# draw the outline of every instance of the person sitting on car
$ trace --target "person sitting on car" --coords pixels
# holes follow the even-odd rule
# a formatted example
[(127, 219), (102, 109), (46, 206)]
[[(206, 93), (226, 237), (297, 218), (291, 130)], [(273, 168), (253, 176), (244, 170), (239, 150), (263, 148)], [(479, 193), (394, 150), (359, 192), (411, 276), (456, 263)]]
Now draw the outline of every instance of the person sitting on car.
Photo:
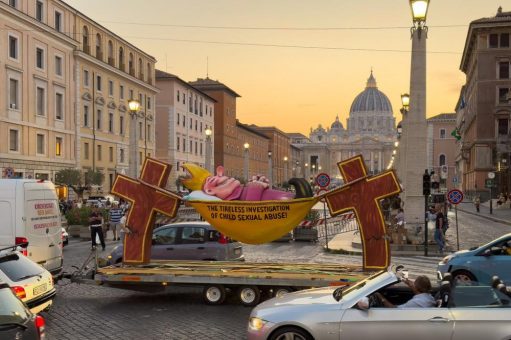
[(418, 276), (414, 282), (407, 279), (404, 282), (411, 288), (414, 293), (413, 298), (403, 304), (397, 306), (388, 301), (383, 295), (378, 292), (377, 291), (376, 295), (380, 300), (385, 307), (394, 308), (423, 308), (434, 307), (436, 306), (436, 302), (432, 295), (430, 294), (431, 290), (431, 283), (428, 277), (421, 275), (423, 276)]

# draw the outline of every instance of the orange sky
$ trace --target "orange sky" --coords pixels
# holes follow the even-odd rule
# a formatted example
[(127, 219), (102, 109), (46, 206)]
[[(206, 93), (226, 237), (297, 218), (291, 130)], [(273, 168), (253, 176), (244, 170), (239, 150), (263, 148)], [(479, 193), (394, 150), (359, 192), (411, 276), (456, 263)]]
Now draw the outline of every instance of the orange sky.
[[(411, 14), (407, 0), (204, 0), (66, 0), (69, 4), (158, 59), (157, 68), (173, 73), (187, 81), (206, 76), (206, 60), (209, 59), (209, 77), (221, 81), (241, 95), (238, 101), (237, 115), (241, 122), (266, 126), (276, 126), (286, 132), (301, 132), (307, 135), (311, 127), (330, 125), (338, 114), (344, 126), (353, 98), (363, 90), (372, 66), (379, 87), (391, 100), (396, 118), (400, 120), (400, 94), (409, 90), (410, 58), (411, 42), (410, 38)], [(458, 69), (469, 22), (478, 18), (494, 16), (499, 5), (506, 5), (506, 1), (486, 0), (432, 0), (428, 16), (428, 79), (427, 116), (453, 111), (465, 78)], [(261, 46), (261, 44), (315, 47), (323, 47), (331, 49)], [(195, 26), (238, 27), (233, 29), (182, 27), (184, 25)], [(289, 28), (310, 28), (301, 31)], [(317, 28), (343, 28), (323, 30)]]

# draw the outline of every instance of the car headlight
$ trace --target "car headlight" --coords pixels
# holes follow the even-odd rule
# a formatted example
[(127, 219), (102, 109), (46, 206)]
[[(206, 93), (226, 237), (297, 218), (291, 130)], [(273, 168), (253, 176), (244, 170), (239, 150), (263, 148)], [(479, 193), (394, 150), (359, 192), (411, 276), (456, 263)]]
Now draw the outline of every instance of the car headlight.
[(249, 325), (250, 329), (257, 331), (261, 330), (263, 327), (263, 326), (268, 322), (264, 320), (256, 317), (251, 317), (249, 320)]
[(453, 257), (454, 259), (454, 256), (452, 255), (447, 255), (449, 256), (445, 256), (440, 262), (440, 264), (444, 265), (448, 263)]

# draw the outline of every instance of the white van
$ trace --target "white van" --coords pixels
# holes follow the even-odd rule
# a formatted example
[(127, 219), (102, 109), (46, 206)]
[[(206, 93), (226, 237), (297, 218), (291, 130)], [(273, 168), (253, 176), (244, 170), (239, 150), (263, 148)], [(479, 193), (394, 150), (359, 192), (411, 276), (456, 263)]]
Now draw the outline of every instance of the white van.
[(63, 263), (62, 248), (61, 218), (59, 208), (59, 204), (54, 185), (52, 182), (40, 180), (20, 179), (0, 179), (0, 248), (28, 242), (28, 247), (23, 248), (23, 253), (35, 262), (46, 268), (57, 279), (61, 277)]

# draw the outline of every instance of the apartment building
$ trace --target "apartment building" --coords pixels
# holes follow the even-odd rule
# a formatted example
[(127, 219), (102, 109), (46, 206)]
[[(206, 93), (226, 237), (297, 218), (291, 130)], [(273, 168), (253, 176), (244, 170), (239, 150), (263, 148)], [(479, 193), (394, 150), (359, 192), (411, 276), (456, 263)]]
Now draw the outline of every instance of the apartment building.
[(181, 164), (190, 162), (197, 164), (212, 171), (213, 163), (212, 159), (214, 140), (214, 120), (215, 114), (214, 107), (216, 100), (194, 87), (177, 76), (160, 70), (156, 70), (156, 85), (160, 91), (156, 97), (156, 154), (157, 158), (173, 165), (168, 185), (170, 189), (177, 189), (176, 181), (179, 176), (184, 174)]
[(457, 187), (459, 175), (456, 168), (457, 140), (453, 135), (456, 125), (456, 113), (443, 113), (434, 116), (427, 119), (427, 156), (428, 160), (427, 168), (434, 171), (439, 176), (440, 182), (439, 188), (441, 192), (446, 192)]
[[(105, 175), (104, 191), (109, 191), (116, 173), (128, 173), (135, 177), (144, 158), (155, 154), (155, 96), (158, 91), (154, 84), (154, 71), (155, 59), (60, 0), (2, 0), (0, 4), (0, 43), (8, 48), (0, 55), (0, 77), (4, 79), (8, 90), (0, 93), (0, 164), (4, 177), (44, 178), (53, 179), (54, 173), (60, 169), (70, 167), (99, 170)], [(128, 99), (137, 99), (141, 104), (138, 112), (129, 114)]]

